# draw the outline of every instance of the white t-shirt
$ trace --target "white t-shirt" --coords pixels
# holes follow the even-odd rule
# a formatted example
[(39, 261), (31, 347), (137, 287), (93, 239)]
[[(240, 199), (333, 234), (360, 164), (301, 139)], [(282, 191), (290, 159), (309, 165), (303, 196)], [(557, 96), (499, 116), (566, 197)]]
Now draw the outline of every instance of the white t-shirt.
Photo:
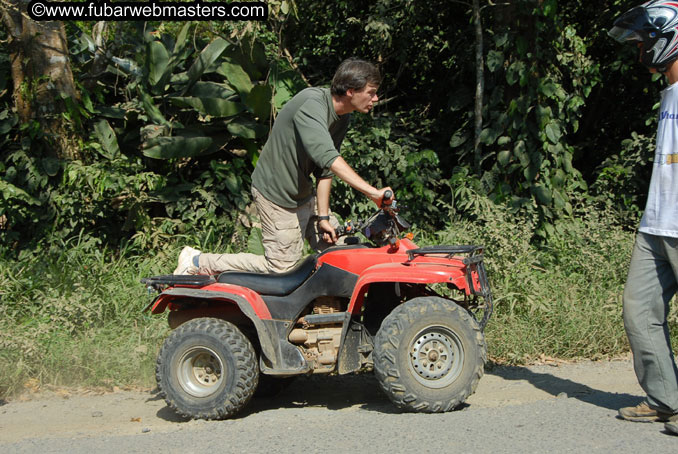
[(657, 136), (657, 142), (652, 174), (646, 207), (639, 228), (641, 232), (659, 236), (678, 237), (678, 83), (675, 83), (662, 91), (660, 112)]

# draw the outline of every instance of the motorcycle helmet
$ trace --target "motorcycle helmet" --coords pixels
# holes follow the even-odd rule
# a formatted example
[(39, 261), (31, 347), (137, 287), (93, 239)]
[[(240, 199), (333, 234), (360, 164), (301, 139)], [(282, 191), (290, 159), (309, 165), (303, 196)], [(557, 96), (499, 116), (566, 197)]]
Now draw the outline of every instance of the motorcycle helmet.
[(651, 0), (628, 11), (615, 20), (613, 28), (607, 33), (618, 42), (641, 42), (639, 61), (648, 67), (656, 69), (660, 72), (664, 72), (667, 65), (678, 58), (678, 1), (662, 0)]

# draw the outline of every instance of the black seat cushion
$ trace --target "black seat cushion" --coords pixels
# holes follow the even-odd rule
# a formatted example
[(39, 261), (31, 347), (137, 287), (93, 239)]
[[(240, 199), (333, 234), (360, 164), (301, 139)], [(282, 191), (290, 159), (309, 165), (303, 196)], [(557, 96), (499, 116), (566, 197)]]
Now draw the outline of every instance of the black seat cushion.
[(246, 287), (262, 295), (283, 296), (290, 294), (306, 280), (315, 270), (317, 259), (317, 255), (311, 255), (302, 261), (294, 268), (286, 273), (276, 274), (263, 274), (247, 272), (230, 271), (221, 273), (217, 278), (217, 282), (231, 284)]

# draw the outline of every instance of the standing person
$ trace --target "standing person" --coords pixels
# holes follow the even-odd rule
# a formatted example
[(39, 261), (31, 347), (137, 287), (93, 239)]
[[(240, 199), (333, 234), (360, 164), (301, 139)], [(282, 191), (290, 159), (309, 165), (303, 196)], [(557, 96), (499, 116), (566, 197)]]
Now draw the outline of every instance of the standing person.
[(648, 398), (638, 406), (619, 409), (619, 416), (625, 420), (646, 422), (655, 421), (665, 422), (666, 430), (678, 435), (678, 371), (671, 345), (667, 320), (670, 302), (678, 289), (678, 62), (678, 4), (672, 1), (652, 0), (630, 10), (618, 18), (609, 34), (619, 42), (636, 42), (639, 50), (639, 61), (648, 67), (651, 73), (664, 73), (669, 85), (662, 91), (654, 162), (647, 203), (636, 238), (623, 297), (623, 314), (624, 324), (633, 355), (635, 373)]
[[(213, 274), (233, 270), (266, 273), (280, 273), (290, 270), (302, 258), (304, 239), (308, 238), (314, 249), (322, 249), (337, 241), (335, 227), (330, 222), (329, 199), (333, 174), (380, 205), (387, 188), (377, 189), (365, 181), (344, 161), (339, 152), (342, 141), (348, 129), (352, 112), (368, 113), (378, 99), (377, 92), (381, 79), (379, 69), (371, 63), (352, 57), (342, 62), (336, 71), (330, 88), (306, 88), (289, 100), (278, 115), (252, 175), (252, 194), (261, 221), (264, 251), (264, 256), (247, 253), (231, 254), (210, 254), (188, 247), (181, 251), (174, 274)], [(321, 245), (315, 231), (321, 232), (324, 240)], [(311, 174), (316, 182), (315, 189)]]

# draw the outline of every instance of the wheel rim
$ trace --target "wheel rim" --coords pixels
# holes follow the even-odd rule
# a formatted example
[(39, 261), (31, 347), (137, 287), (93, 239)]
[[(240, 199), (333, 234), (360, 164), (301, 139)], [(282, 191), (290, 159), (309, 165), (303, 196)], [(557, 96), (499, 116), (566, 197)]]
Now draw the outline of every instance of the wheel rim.
[(418, 382), (429, 388), (442, 388), (455, 381), (460, 374), (463, 367), (464, 357), (464, 350), (460, 338), (451, 330), (442, 326), (432, 326), (421, 331), (414, 337), (409, 349), (409, 368)]
[(192, 396), (197, 397), (205, 397), (211, 395), (219, 389), (224, 379), (225, 371), (220, 357), (212, 350), (206, 347), (194, 347), (186, 352), (181, 358), (179, 362), (178, 373), (178, 381), (183, 390)]

